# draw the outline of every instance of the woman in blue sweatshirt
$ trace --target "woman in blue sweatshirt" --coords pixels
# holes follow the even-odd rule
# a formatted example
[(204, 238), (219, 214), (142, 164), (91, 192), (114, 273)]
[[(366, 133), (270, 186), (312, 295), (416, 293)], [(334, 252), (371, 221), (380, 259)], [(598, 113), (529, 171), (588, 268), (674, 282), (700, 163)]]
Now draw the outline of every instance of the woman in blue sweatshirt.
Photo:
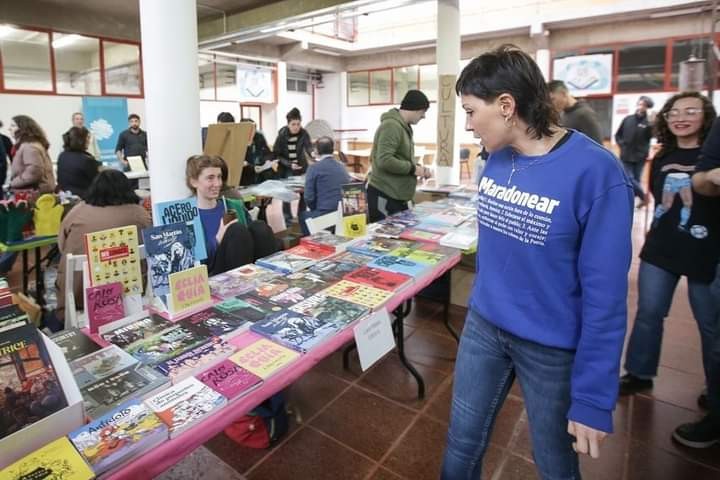
[(541, 71), (528, 55), (512, 46), (504, 46), (475, 58), (462, 72), (455, 87), (467, 115), (467, 126), (491, 153), (479, 184), (477, 271), (456, 363), (451, 417), (441, 478), (448, 480), (480, 478), (482, 462), (494, 421), (516, 376), (520, 383), (529, 419), (535, 462), (542, 479), (580, 479), (577, 452), (598, 457), (601, 440), (612, 431), (612, 415), (617, 397), (617, 377), (626, 325), (627, 275), (631, 259), (632, 187), (616, 157), (581, 133), (559, 127)]

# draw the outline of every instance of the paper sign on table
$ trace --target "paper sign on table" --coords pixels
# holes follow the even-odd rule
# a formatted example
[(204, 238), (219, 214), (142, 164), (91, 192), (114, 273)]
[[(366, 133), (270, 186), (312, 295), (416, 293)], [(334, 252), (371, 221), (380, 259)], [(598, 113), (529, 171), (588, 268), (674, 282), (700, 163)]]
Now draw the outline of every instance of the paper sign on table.
[(395, 340), (392, 332), (390, 316), (385, 308), (374, 313), (364, 320), (360, 321), (353, 329), (361, 366), (362, 370), (365, 371), (381, 358), (395, 347)]
[(98, 328), (103, 325), (120, 319), (125, 316), (125, 311), (123, 303), (123, 292), (124, 288), (122, 282), (115, 282), (110, 284), (87, 288), (86, 297), (86, 310), (88, 314), (90, 333), (98, 333)]

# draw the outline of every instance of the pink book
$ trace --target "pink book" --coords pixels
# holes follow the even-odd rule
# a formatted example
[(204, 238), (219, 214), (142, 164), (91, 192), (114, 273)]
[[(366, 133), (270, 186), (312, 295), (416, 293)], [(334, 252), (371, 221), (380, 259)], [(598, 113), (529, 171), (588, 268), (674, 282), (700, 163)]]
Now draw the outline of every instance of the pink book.
[(243, 395), (251, 391), (262, 383), (262, 379), (231, 361), (227, 359), (197, 376), (199, 380), (214, 390), (230, 400)]
[(123, 303), (123, 292), (124, 288), (121, 282), (113, 283), (86, 288), (86, 302), (85, 309), (87, 313), (89, 321), (89, 328), (91, 333), (98, 333), (98, 328), (104, 325), (123, 318), (125, 314)]

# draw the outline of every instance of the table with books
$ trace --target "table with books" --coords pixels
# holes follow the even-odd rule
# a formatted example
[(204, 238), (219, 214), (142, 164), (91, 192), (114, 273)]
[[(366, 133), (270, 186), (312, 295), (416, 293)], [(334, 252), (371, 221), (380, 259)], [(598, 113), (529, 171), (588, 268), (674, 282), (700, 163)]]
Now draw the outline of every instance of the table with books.
[[(0, 473), (39, 465), (59, 455), (85, 474), (72, 478), (93, 478), (86, 473), (113, 479), (151, 479), (176, 463), (272, 395), (293, 383), (321, 360), (354, 340), (353, 327), (381, 309), (393, 311), (459, 263), (460, 250), (442, 245), (441, 238), (474, 218), (446, 202), (418, 205), (415, 212), (406, 212), (373, 226), (376, 236), (353, 240), (324, 232), (303, 238), (300, 245), (207, 280), (213, 303), (172, 318), (160, 303), (147, 312), (141, 312), (100, 327), (98, 335), (86, 335), (75, 329), (56, 333), (53, 340), (65, 352), (91, 422), (23, 458)], [(160, 231), (178, 230), (177, 238), (169, 234), (155, 235), (152, 228), (142, 234), (149, 252), (148, 238), (161, 237), (171, 246), (185, 241), (175, 223)], [(149, 271), (156, 259), (148, 255)], [(440, 234), (442, 222), (446, 222), (445, 234)], [(0, 329), (0, 353), (4, 334)]]
[[(52, 236), (34, 237), (19, 241), (10, 243), (0, 243), (0, 253), (22, 253), (22, 279), (23, 293), (27, 294), (30, 274), (35, 270), (36, 284), (36, 300), (39, 305), (44, 305), (44, 282), (42, 264), (42, 248), (57, 245), (57, 235)], [(28, 252), (34, 250), (34, 264), (31, 268), (28, 261)]]

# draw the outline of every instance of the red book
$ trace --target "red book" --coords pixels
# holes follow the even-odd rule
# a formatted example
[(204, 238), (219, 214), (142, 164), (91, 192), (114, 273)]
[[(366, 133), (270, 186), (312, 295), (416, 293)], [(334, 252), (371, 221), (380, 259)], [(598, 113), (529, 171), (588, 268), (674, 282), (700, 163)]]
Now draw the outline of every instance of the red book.
[(334, 248), (309, 244), (300, 244), (286, 251), (295, 255), (314, 260), (321, 260), (326, 258), (335, 254)]
[(350, 281), (367, 285), (387, 291), (397, 291), (412, 283), (412, 277), (404, 274), (388, 271), (366, 266), (358, 269), (344, 276), (344, 279)]

